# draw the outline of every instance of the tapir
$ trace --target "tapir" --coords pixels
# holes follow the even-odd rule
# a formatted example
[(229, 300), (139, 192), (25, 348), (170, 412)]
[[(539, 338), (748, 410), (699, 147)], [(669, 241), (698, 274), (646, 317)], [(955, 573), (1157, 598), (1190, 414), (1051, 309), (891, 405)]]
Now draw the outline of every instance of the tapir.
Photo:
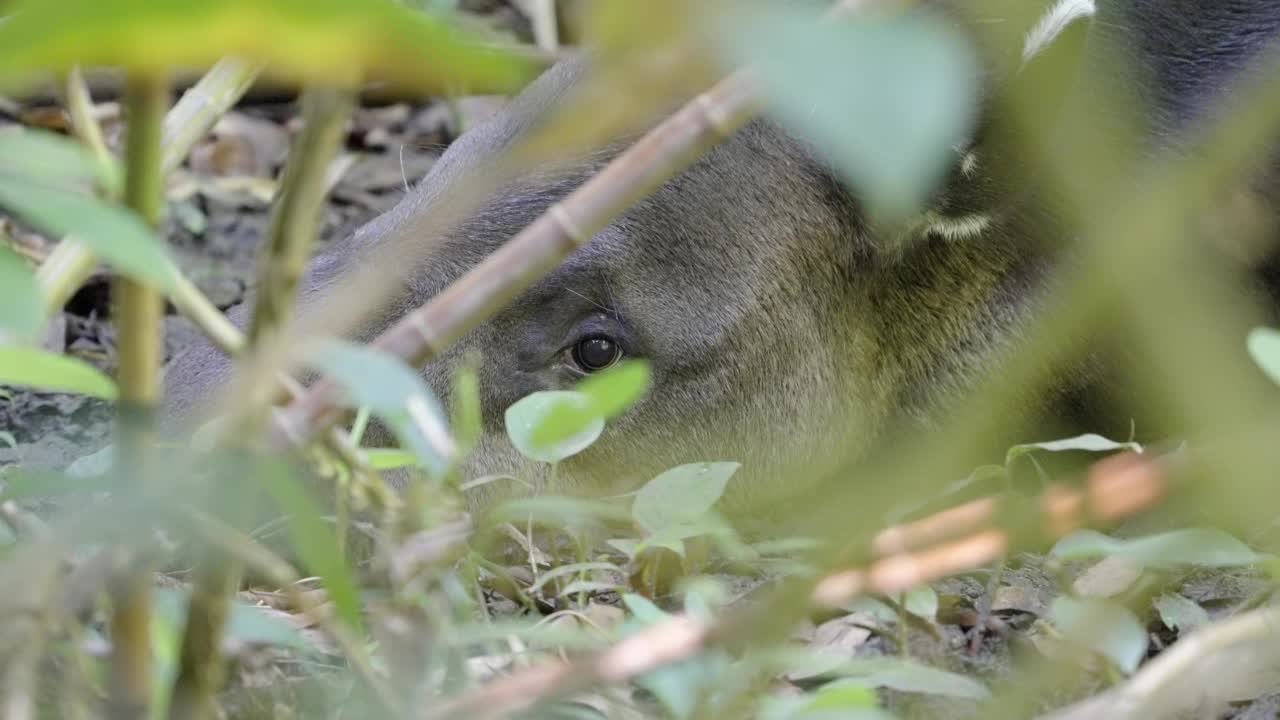
[[(756, 118), (608, 224), (552, 272), (419, 371), (447, 405), (452, 377), (463, 361), (478, 363), (484, 431), (464, 468), (466, 476), (515, 476), (536, 484), (549, 480), (548, 466), (522, 458), (505, 435), (504, 411), (519, 399), (538, 390), (564, 389), (625, 359), (644, 359), (652, 369), (651, 388), (637, 404), (610, 422), (595, 444), (558, 464), (550, 492), (598, 496), (625, 493), (672, 466), (703, 460), (741, 463), (720, 504), (732, 517), (763, 513), (864, 457), (890, 437), (935, 427), (1018, 344), (1054, 282), (1067, 232), (1056, 225), (1051, 200), (1026, 184), (1040, 173), (989, 132), (989, 111), (1009, 76), (984, 74), (976, 128), (948, 161), (951, 168), (915, 221), (887, 228), (872, 222), (858, 196), (813, 143), (797, 137), (769, 114)], [(1011, 74), (1030, 72), (1070, 35), (1082, 70), (1116, 72), (1141, 99), (1150, 153), (1175, 147), (1211, 114), (1226, 87), (1260, 59), (1280, 28), (1280, 0), (1059, 0), (1045, 3), (1018, 37)], [(440, 190), (512, 148), (539, 118), (570, 94), (592, 68), (590, 52), (558, 62), (491, 118), (459, 137), (399, 205), (314, 258), (303, 279), (300, 303), (303, 308), (352, 266), (376, 261), (383, 245), (412, 236), (421, 219), (439, 210)], [(443, 237), (419, 238), (426, 250), (412, 267), (387, 269), (400, 285), (393, 303), (359, 330), (359, 338), (374, 338), (400, 315), (430, 299), (582, 183), (625, 144), (577, 163), (516, 178)], [(1085, 360), (1059, 373), (1053, 388), (1014, 410), (1052, 419), (1056, 429), (1097, 430), (1107, 373)], [(206, 342), (197, 342), (167, 367), (164, 411), (172, 417), (189, 413), (227, 381), (233, 362)], [(473, 491), (471, 501), (480, 507), (526, 484), (488, 481)], [(1061, 93), (1064, 109), (1091, 101), (1064, 88), (1044, 88), (1046, 97)], [(1263, 177), (1251, 189), (1271, 210), (1272, 185)], [(1087, 54), (1106, 51), (1125, 62), (1089, 64)], [(1255, 277), (1267, 298), (1268, 265), (1259, 261)], [(1121, 413), (1107, 427), (1128, 427), (1131, 416)], [(248, 309), (233, 310), (231, 319), (245, 325)], [(967, 0), (950, 0), (941, 11), (953, 12)]]

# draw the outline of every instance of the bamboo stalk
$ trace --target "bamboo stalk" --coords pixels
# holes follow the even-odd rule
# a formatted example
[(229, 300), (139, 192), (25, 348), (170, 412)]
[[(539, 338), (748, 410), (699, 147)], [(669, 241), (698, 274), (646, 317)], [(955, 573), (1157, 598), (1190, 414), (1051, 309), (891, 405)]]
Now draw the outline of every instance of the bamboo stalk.
[[(159, 371), (163, 353), (163, 299), (156, 290), (124, 277), (116, 278), (113, 288), (119, 352), (118, 384), (120, 393), (118, 408), (119, 468), (126, 479), (140, 486), (150, 482), (154, 468), (150, 458), (151, 418), (159, 397)], [(117, 718), (144, 718), (151, 699), (151, 577), (148, 565), (122, 549), (123, 565), (111, 584), (114, 609), (110, 622), (112, 644), (110, 716)], [(160, 139), (162, 123), (169, 99), (167, 82), (157, 75), (129, 76), (125, 104), (127, 116), (125, 202), (143, 221), (154, 227), (161, 221), (163, 205), (163, 180)]]
[[(327, 169), (340, 148), (354, 105), (354, 97), (346, 91), (319, 89), (307, 92), (303, 100), (304, 128), (291, 149), (278, 201), (273, 210), (268, 242), (259, 265), (259, 295), (250, 327), (248, 344), (259, 362), (258, 352), (284, 335), (291, 317), (299, 281), (318, 233), (319, 215), (329, 187)], [(239, 585), (243, 569), (239, 557), (210, 551), (199, 569), (189, 604), (178, 675), (175, 681), (169, 717), (175, 720), (200, 720), (214, 715), (215, 695), (222, 685), (225, 665), (220, 643), (233, 594)], [(231, 442), (252, 447), (266, 411), (250, 402), (248, 418), (231, 426)], [(236, 526), (245, 518), (249, 499), (220, 483), (208, 487), (211, 502), (219, 502), (219, 495), (231, 494), (232, 502), (228, 510)]]

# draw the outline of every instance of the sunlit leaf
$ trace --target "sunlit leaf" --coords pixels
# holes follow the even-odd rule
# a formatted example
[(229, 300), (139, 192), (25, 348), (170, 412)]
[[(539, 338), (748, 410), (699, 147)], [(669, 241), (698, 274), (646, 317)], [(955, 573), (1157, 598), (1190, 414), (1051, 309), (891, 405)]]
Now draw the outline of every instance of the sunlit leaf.
[(171, 259), (164, 244), (137, 215), (111, 203), (87, 194), (0, 174), (0, 205), (51, 237), (59, 238), (72, 235), (123, 274), (165, 292), (172, 291), (177, 284), (179, 271)]
[(1280, 384), (1280, 331), (1270, 328), (1260, 327), (1252, 330), (1247, 337), (1247, 350), (1254, 361), (1274, 383)]
[(902, 220), (920, 210), (956, 159), (954, 148), (964, 141), (976, 118), (978, 62), (958, 30), (933, 13), (919, 12), (834, 23), (823, 22), (817, 8), (797, 3), (769, 3), (727, 14), (720, 38), (728, 56), (739, 62), (754, 63), (769, 107), (782, 121), (823, 150), (822, 154), (856, 189), (871, 213)]
[(463, 365), (455, 374), (453, 378), (451, 397), (451, 419), (455, 440), (461, 453), (467, 453), (472, 449), (483, 431), (479, 379), (475, 369), (470, 365)]
[(648, 363), (642, 360), (628, 360), (601, 372), (591, 375), (578, 384), (574, 389), (585, 397), (586, 403), (561, 403), (554, 405), (536, 428), (531, 438), (531, 442), (538, 445), (550, 445), (583, 432), (602, 420), (610, 420), (631, 407), (642, 397), (649, 387), (651, 372)]
[(1016, 445), (1010, 448), (1006, 455), (1008, 462), (1022, 455), (1039, 450), (1053, 452), (1077, 451), (1094, 452), (1109, 452), (1125, 450), (1141, 453), (1144, 449), (1138, 443), (1114, 441), (1096, 434), (1084, 434), (1075, 437), (1052, 441)]
[(863, 686), (837, 682), (833, 682), (819, 689), (803, 709), (807, 711), (822, 710), (848, 710), (874, 708), (878, 706), (878, 697), (873, 689)]
[(1063, 596), (1055, 600), (1050, 611), (1050, 617), (1062, 636), (1070, 643), (1106, 657), (1125, 673), (1133, 673), (1147, 652), (1148, 640), (1145, 628), (1133, 613), (1121, 605), (1098, 600), (1083, 601)]
[(118, 391), (112, 380), (91, 365), (75, 358), (30, 347), (12, 346), (0, 346), (0, 384), (18, 386), (46, 392), (61, 392), (81, 394), (114, 401)]
[(1210, 621), (1207, 611), (1200, 605), (1180, 595), (1174, 594), (1164, 594), (1155, 600), (1154, 604), (1165, 626), (1182, 634), (1186, 634), (1196, 628), (1206, 624)]
[(289, 535), (294, 549), (309, 572), (322, 578), (327, 592), (341, 618), (357, 633), (362, 632), (363, 625), (359, 600), (359, 593), (352, 574), (346, 563), (346, 557), (331, 526), (325, 522), (320, 506), (311, 498), (283, 462), (262, 462), (257, 479), (287, 516)]
[(426, 470), (436, 477), (443, 476), (456, 456), (456, 449), (441, 405), (423, 379), (395, 357), (374, 348), (332, 339), (318, 343), (315, 352), (308, 354), (310, 364), (332, 377), (348, 391), (350, 405), (367, 407), (388, 425), (402, 445), (413, 452)]
[[(574, 391), (542, 391), (530, 394), (510, 406), (505, 412), (505, 425), (508, 436), (517, 449), (528, 458), (547, 463), (555, 463), (583, 451), (597, 440), (604, 428), (604, 420), (593, 411), (590, 399), (584, 394)], [(536, 434), (559, 408), (560, 413), (570, 413), (591, 418), (580, 427), (573, 428), (574, 434), (550, 433), (550, 442), (538, 442), (535, 438)]]
[(373, 78), (405, 89), (434, 92), (502, 93), (512, 91), (531, 79), (537, 67), (530, 61), (503, 51), (435, 17), (400, 6), (391, 0), (58, 0), (15, 0), (5, 8), (11, 14), (0, 27), (0, 77), (20, 78), (35, 71), (65, 71), (76, 65), (122, 67), (142, 72), (166, 73), (176, 67), (207, 68), (229, 54), (266, 64), (270, 75), (297, 81), (352, 87)]
[(644, 529), (654, 532), (672, 526), (692, 523), (702, 517), (721, 497), (729, 480), (739, 470), (740, 464), (735, 462), (711, 462), (687, 464), (668, 470), (649, 481), (636, 495), (632, 509), (632, 516)]
[(1117, 539), (1092, 530), (1080, 530), (1060, 540), (1050, 553), (1065, 560), (1072, 560), (1104, 556), (1121, 556), (1149, 566), (1197, 565), (1207, 567), (1229, 567), (1250, 565), (1267, 560), (1272, 556), (1257, 553), (1228, 533), (1213, 528), (1189, 528), (1132, 539)]
[(20, 340), (29, 341), (38, 336), (44, 321), (41, 292), (33, 272), (19, 256), (4, 245), (0, 243), (0, 286), (4, 293), (3, 302), (0, 302), (0, 339), (7, 335)]
[(370, 467), (375, 470), (386, 470), (407, 467), (416, 467), (419, 462), (416, 455), (407, 451), (389, 448), (367, 448), (363, 451), (368, 460)]

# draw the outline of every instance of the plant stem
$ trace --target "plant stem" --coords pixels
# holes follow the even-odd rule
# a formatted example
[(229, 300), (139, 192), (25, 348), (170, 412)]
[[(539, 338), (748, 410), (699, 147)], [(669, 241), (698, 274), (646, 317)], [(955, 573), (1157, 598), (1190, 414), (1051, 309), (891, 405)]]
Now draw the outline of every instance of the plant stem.
[[(120, 472), (135, 488), (149, 484), (153, 464), (150, 460), (151, 417), (159, 397), (159, 371), (163, 350), (163, 300), (158, 291), (121, 276), (113, 284), (119, 354), (118, 383), (120, 394), (118, 410)], [(110, 715), (119, 718), (144, 718), (151, 698), (151, 578), (147, 563), (139, 561), (132, 552), (124, 551), (123, 565), (111, 584), (114, 612), (111, 617), (112, 657), (110, 662), (112, 683)], [(154, 227), (160, 223), (163, 205), (163, 175), (161, 169), (161, 126), (168, 101), (168, 86), (164, 77), (140, 74), (128, 77), (125, 101), (128, 128), (125, 151), (126, 175), (124, 193), (125, 203), (145, 222)]]
[[(304, 129), (291, 148), (278, 202), (274, 209), (268, 243), (260, 265), (260, 292), (249, 332), (250, 362), (266, 367), (271, 343), (284, 335), (297, 292), (297, 287), (317, 234), (320, 211), (328, 188), (327, 173), (331, 160), (340, 148), (355, 101), (350, 93), (326, 89), (309, 91), (303, 96)], [(215, 708), (215, 695), (221, 686), (224, 672), (220, 645), (232, 597), (239, 586), (242, 572), (241, 560), (222, 551), (210, 552), (199, 568), (188, 611), (179, 672), (174, 685), (170, 717), (176, 720), (199, 720), (210, 716)], [(234, 483), (211, 482), (209, 502), (221, 505), (235, 528), (247, 521), (246, 509), (255, 506), (249, 495), (253, 488), (245, 487), (237, 493)], [(228, 427), (236, 436), (222, 439), (250, 450), (260, 437), (256, 430), (266, 418), (266, 408), (251, 407), (249, 417)], [(233, 466), (231, 481), (251, 475), (251, 463)], [(274, 375), (267, 374), (269, 386), (275, 388)]]

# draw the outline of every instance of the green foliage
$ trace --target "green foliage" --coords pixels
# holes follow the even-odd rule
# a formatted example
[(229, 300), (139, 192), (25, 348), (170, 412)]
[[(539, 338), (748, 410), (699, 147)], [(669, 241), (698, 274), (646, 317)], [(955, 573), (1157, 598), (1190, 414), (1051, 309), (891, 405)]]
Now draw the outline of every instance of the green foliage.
[(0, 302), (0, 343), (6, 335), (18, 340), (27, 341), (35, 339), (41, 329), (44, 320), (40, 291), (33, 274), (19, 256), (4, 246), (0, 244), (0, 288), (5, 288), (4, 302)]
[(111, 380), (89, 364), (74, 358), (30, 347), (12, 346), (0, 346), (0, 384), (19, 386), (41, 391), (77, 393), (114, 401), (117, 395), (116, 385)]
[(1154, 603), (1156, 609), (1165, 626), (1184, 634), (1209, 623), (1210, 619), (1206, 610), (1198, 604), (1180, 595), (1172, 594), (1164, 594), (1157, 598)]
[(364, 632), (358, 587), (346, 562), (346, 556), (333, 531), (325, 521), (319, 507), (282, 461), (265, 459), (258, 466), (255, 478), (287, 517), (289, 533), (293, 548), (310, 572), (322, 578), (329, 596), (342, 620), (357, 633)]
[(320, 344), (311, 355), (310, 363), (344, 385), (354, 407), (367, 407), (391, 428), (402, 445), (411, 450), (421, 465), (436, 477), (442, 477), (456, 459), (456, 449), (443, 408), (423, 379), (397, 359), (371, 347), (361, 346), (345, 341), (329, 340)]
[[(511, 405), (505, 412), (505, 425), (508, 436), (515, 447), (528, 458), (545, 463), (556, 463), (583, 451), (597, 440), (604, 429), (604, 419), (594, 412), (590, 398), (579, 391), (539, 391), (531, 394)], [(580, 422), (567, 423), (555, 432), (544, 432), (549, 440), (540, 442), (535, 439), (539, 429), (545, 427), (553, 417), (553, 413), (576, 417)]]
[(669, 470), (647, 482), (637, 494), (632, 509), (632, 515), (641, 527), (653, 533), (693, 523), (702, 518), (721, 497), (730, 479), (740, 467), (740, 463), (730, 462), (686, 464)]
[(721, 38), (728, 56), (742, 62), (754, 62), (771, 109), (784, 122), (817, 145), (856, 190), (873, 213), (900, 222), (919, 210), (955, 159), (954, 150), (970, 131), (976, 117), (977, 61), (961, 34), (943, 19), (926, 12), (833, 23), (823, 22), (819, 13), (798, 4), (769, 3), (729, 15)]
[(512, 54), (505, 53), (433, 17), (384, 0), (216, 0), (21, 0), (10, 3), (8, 19), (0, 28), (0, 78), (22, 78), (41, 70), (65, 71), (76, 65), (115, 66), (146, 73), (166, 73), (177, 67), (207, 68), (227, 54), (265, 63), (272, 74), (305, 83), (354, 86), (372, 77), (415, 91), (507, 92), (532, 78), (534, 66)]
[(1050, 618), (1060, 634), (1069, 645), (1090, 651), (1104, 657), (1126, 674), (1133, 672), (1146, 654), (1148, 643), (1145, 627), (1131, 611), (1119, 604), (1100, 600), (1081, 600), (1063, 596), (1054, 601), (1050, 611)]
[(1190, 528), (1131, 539), (1115, 539), (1093, 530), (1080, 530), (1060, 540), (1051, 551), (1053, 556), (1066, 560), (1111, 556), (1123, 557), (1151, 567), (1167, 567), (1185, 564), (1204, 567), (1233, 567), (1253, 565), (1271, 560), (1271, 556), (1257, 553), (1228, 533), (1214, 528)]

